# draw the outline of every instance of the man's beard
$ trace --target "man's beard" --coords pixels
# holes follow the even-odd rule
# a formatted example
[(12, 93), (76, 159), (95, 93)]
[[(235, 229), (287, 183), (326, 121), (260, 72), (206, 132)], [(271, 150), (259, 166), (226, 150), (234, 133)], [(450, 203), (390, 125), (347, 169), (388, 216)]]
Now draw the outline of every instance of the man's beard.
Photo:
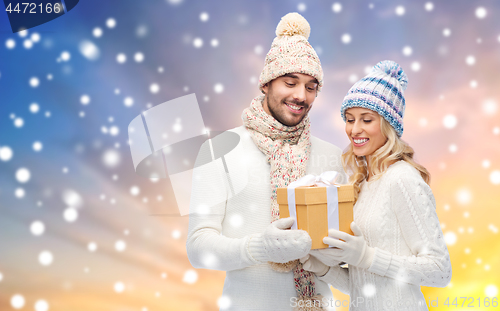
[[(268, 108), (272, 117), (278, 121), (280, 123), (286, 126), (295, 126), (301, 122), (307, 115), (307, 113), (303, 115), (301, 119), (295, 124), (288, 124), (284, 123), (284, 122), (273, 109), (273, 107), (271, 106), (269, 101), (271, 92), (266, 96), (267, 106)], [(306, 109), (306, 106), (304, 102), (290, 101), (292, 104), (305, 107), (302, 109)], [(279, 104), (280, 105), (287, 105), (283, 102), (285, 102), (284, 98)]]

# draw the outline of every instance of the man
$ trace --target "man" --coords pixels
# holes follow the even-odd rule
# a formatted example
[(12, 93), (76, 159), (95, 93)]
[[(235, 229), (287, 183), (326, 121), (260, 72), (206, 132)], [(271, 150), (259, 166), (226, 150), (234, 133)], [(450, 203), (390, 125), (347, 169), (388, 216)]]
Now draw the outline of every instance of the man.
[[(310, 135), (310, 128), (308, 114), (318, 93), (323, 85), (323, 73), (318, 56), (307, 40), (310, 30), (308, 22), (298, 13), (290, 13), (283, 17), (276, 30), (277, 35), (266, 58), (265, 65), (260, 77), (260, 88), (264, 95), (256, 97), (242, 115), (244, 125), (228, 131), (239, 135), (240, 141), (232, 151), (224, 156), (224, 161), (214, 161), (194, 169), (187, 248), (188, 257), (195, 268), (207, 268), (227, 271), (223, 292), (229, 306), (226, 310), (289, 310), (293, 307), (304, 307), (299, 310), (315, 310), (322, 298), (330, 300), (332, 296), (328, 285), (313, 273), (303, 270), (299, 259), (307, 255), (311, 247), (311, 240), (307, 232), (300, 230), (287, 230), (294, 222), (293, 218), (279, 219), (279, 209), (276, 200), (276, 190), (307, 174), (319, 175), (324, 171), (334, 170), (341, 173), (339, 182), (346, 182), (341, 162), (341, 149)], [(199, 159), (210, 156), (205, 145), (200, 152)], [(244, 185), (242, 191), (234, 191)]]

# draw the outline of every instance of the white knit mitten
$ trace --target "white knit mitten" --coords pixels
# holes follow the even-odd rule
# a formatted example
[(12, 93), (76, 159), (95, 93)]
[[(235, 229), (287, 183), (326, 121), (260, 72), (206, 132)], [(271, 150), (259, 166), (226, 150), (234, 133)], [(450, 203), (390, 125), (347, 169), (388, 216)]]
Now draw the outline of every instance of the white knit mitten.
[(352, 221), (351, 226), (354, 236), (334, 229), (329, 229), (329, 236), (324, 238), (323, 242), (337, 248), (335, 249), (330, 249), (329, 253), (332, 259), (345, 262), (348, 264), (361, 268), (368, 269), (371, 265), (375, 252), (374, 248), (368, 246), (363, 236), (361, 229)]
[(318, 276), (323, 276), (328, 272), (330, 268), (318, 259), (315, 257), (311, 255), (311, 253), (300, 259), (300, 261), (303, 265), (303, 269), (308, 271), (313, 272)]
[(309, 254), (315, 257), (324, 264), (328, 266), (334, 266), (339, 264), (341, 262), (337, 260), (337, 258), (336, 254), (331, 252), (334, 251), (335, 253), (335, 249), (331, 248), (327, 248), (323, 249), (317, 249), (311, 250)]
[(262, 234), (255, 234), (250, 237), (248, 244), (248, 251), (253, 258), (258, 261), (265, 262), (269, 261), (279, 263), (284, 263), (301, 258), (307, 255), (311, 248), (312, 241), (308, 233), (303, 230), (286, 230), (291, 227), (295, 220), (293, 217), (280, 219), (270, 224)]

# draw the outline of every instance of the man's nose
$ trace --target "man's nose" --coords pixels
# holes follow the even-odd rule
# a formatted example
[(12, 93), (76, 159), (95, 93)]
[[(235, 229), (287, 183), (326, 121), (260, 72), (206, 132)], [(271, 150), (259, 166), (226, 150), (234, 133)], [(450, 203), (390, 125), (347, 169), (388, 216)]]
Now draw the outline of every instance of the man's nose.
[(306, 99), (306, 92), (305, 87), (301, 87), (299, 86), (294, 89), (294, 91), (293, 98), (298, 102), (304, 102)]

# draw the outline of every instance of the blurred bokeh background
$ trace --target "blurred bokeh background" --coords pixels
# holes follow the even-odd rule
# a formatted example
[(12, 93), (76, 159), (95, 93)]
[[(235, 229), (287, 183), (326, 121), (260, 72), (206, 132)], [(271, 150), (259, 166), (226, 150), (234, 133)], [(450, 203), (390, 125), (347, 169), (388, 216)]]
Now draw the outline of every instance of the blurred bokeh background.
[[(349, 87), (377, 62), (388, 58), (401, 64), (409, 78), (403, 139), (415, 148), (417, 160), (431, 171), (431, 186), (453, 266), (452, 282), (445, 288), (422, 288), (426, 299), (440, 302), (437, 310), (491, 310), (484, 302), (498, 296), (500, 281), (500, 218), (500, 90), (500, 2), (492, 0), (423, 1), (418, 0), (268, 1), (221, 1), (181, 0), (109, 1), (83, 0), (71, 11), (53, 21), (13, 35), (5, 12), (0, 17), (0, 310), (141, 311), (174, 310), (217, 310), (228, 301), (221, 297), (225, 272), (192, 269), (184, 248), (189, 218), (179, 216), (169, 179), (151, 180), (135, 175), (128, 144), (127, 127), (132, 119), (149, 108), (184, 95), (195, 93), (207, 127), (221, 131), (241, 125), (240, 113), (258, 93), (257, 81), (280, 18), (288, 12), (299, 11), (311, 24), (310, 42), (320, 55), (325, 75), (325, 86), (311, 110), (312, 133), (344, 149), (349, 144), (338, 109)], [(333, 290), (336, 300), (349, 297)], [(463, 306), (461, 297), (470, 297)]]

